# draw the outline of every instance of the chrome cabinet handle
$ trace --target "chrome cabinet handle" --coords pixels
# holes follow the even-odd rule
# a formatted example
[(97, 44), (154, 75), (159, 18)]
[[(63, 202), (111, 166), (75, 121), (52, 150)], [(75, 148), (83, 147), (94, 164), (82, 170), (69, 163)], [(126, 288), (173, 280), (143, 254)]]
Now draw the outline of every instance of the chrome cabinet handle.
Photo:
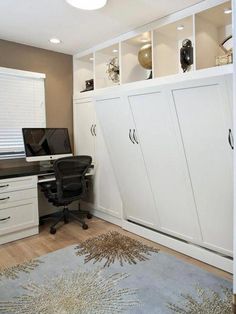
[(0, 201), (2, 201), (10, 199), (10, 197), (8, 197), (0, 199)]
[(0, 219), (0, 222), (3, 221), (9, 220), (11, 217), (10, 216), (2, 219)]
[(97, 127), (96, 123), (93, 128), (93, 132), (95, 136), (97, 136), (96, 131), (96, 125)]
[(93, 136), (94, 136), (93, 129), (94, 125), (92, 123), (90, 130), (90, 131), (92, 135)]
[(132, 138), (131, 135), (131, 129), (129, 129), (129, 138), (132, 143), (135, 144), (135, 143)]
[(10, 185), (8, 184), (0, 186), (0, 188), (8, 187)]
[(133, 136), (134, 140), (138, 145), (139, 143), (136, 135), (136, 131), (134, 128), (133, 130)]
[(228, 140), (229, 144), (232, 149), (233, 151), (234, 149), (234, 141), (232, 133), (232, 131), (233, 130), (229, 129), (228, 136)]

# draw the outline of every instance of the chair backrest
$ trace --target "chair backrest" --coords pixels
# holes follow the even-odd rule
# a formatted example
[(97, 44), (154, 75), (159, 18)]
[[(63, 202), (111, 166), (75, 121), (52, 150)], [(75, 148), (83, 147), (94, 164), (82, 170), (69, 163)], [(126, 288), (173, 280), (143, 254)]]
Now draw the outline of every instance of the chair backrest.
[(80, 198), (85, 194), (86, 190), (86, 186), (85, 175), (90, 167), (92, 162), (92, 157), (88, 156), (74, 156), (72, 157), (67, 157), (59, 159), (54, 162), (54, 168), (56, 180), (57, 190), (57, 197), (59, 202), (67, 202), (65, 201), (71, 202)]

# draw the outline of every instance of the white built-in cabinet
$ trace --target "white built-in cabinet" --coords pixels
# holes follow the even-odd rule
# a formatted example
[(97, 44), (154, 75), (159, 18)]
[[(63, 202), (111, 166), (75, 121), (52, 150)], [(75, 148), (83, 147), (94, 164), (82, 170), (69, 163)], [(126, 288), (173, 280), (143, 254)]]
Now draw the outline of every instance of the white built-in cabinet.
[(182, 84), (172, 87), (173, 103), (177, 115), (184, 148), (195, 199), (198, 216), (204, 245), (217, 251), (223, 252), (227, 254), (232, 253), (233, 237), (233, 158), (232, 149), (228, 141), (230, 139), (233, 146), (232, 126), (232, 114), (233, 110), (227, 90), (227, 81), (223, 78), (214, 78), (193, 83)]
[(88, 155), (92, 156), (94, 166), (93, 187), (90, 192), (89, 207), (114, 217), (121, 218), (122, 210), (122, 203), (108, 153), (99, 125), (99, 121), (97, 121), (93, 101), (88, 98), (76, 100), (74, 102), (74, 142), (75, 154), (80, 155)]
[(159, 229), (164, 232), (183, 239), (199, 241), (201, 237), (190, 179), (184, 153), (184, 149), (181, 143), (181, 138), (175, 113), (175, 110), (170, 101), (170, 95), (169, 89), (157, 88), (143, 92), (141, 91), (128, 96), (130, 106), (136, 126), (139, 140), (152, 189), (153, 194), (159, 219)]
[(130, 89), (96, 97), (96, 110), (114, 169), (123, 202), (123, 218), (142, 225), (228, 255), (232, 255), (233, 229), (232, 223), (233, 213), (233, 196), (232, 192), (233, 184), (233, 152), (229, 142), (233, 145), (232, 124), (232, 106), (230, 94), (231, 75), (219, 75), (219, 76), (156, 86), (134, 90)]
[(113, 165), (123, 202), (124, 212), (124, 218), (152, 228), (157, 228), (158, 223), (157, 214), (144, 162), (142, 153), (135, 137), (135, 126), (127, 100), (118, 97), (116, 98), (110, 98), (97, 101), (96, 106), (98, 118), (101, 124)]

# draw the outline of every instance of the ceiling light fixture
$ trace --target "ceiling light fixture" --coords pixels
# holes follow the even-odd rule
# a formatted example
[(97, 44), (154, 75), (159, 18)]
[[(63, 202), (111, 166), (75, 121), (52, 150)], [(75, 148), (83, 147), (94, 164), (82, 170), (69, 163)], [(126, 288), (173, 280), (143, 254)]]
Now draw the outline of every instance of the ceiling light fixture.
[(95, 59), (92, 57), (90, 57), (89, 60), (92, 61)]
[(50, 41), (50, 43), (55, 44), (60, 44), (61, 42), (61, 40), (57, 38), (52, 38), (48, 41)]
[(183, 25), (179, 25), (177, 28), (178, 31), (180, 31), (184, 29), (184, 26)]
[(232, 13), (232, 9), (230, 8), (226, 8), (225, 10), (224, 8), (224, 13), (227, 14), (231, 14)]
[(119, 51), (117, 49), (113, 49), (113, 53), (117, 53)]
[(90, 10), (96, 10), (101, 8), (105, 6), (107, 2), (107, 0), (66, 0), (67, 3), (74, 7), (79, 8), (77, 9)]
[(145, 38), (142, 38), (141, 41), (143, 43), (145, 43), (149, 42), (149, 39)]

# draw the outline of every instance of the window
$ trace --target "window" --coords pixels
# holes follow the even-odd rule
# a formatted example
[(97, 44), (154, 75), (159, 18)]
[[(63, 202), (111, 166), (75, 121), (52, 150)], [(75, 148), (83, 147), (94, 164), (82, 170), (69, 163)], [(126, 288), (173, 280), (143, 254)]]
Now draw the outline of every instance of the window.
[(23, 157), (24, 155), (24, 149), (21, 129), (25, 127), (46, 127), (45, 110), (45, 101), (44, 80), (45, 76), (44, 74), (8, 69), (0, 68), (0, 159)]

